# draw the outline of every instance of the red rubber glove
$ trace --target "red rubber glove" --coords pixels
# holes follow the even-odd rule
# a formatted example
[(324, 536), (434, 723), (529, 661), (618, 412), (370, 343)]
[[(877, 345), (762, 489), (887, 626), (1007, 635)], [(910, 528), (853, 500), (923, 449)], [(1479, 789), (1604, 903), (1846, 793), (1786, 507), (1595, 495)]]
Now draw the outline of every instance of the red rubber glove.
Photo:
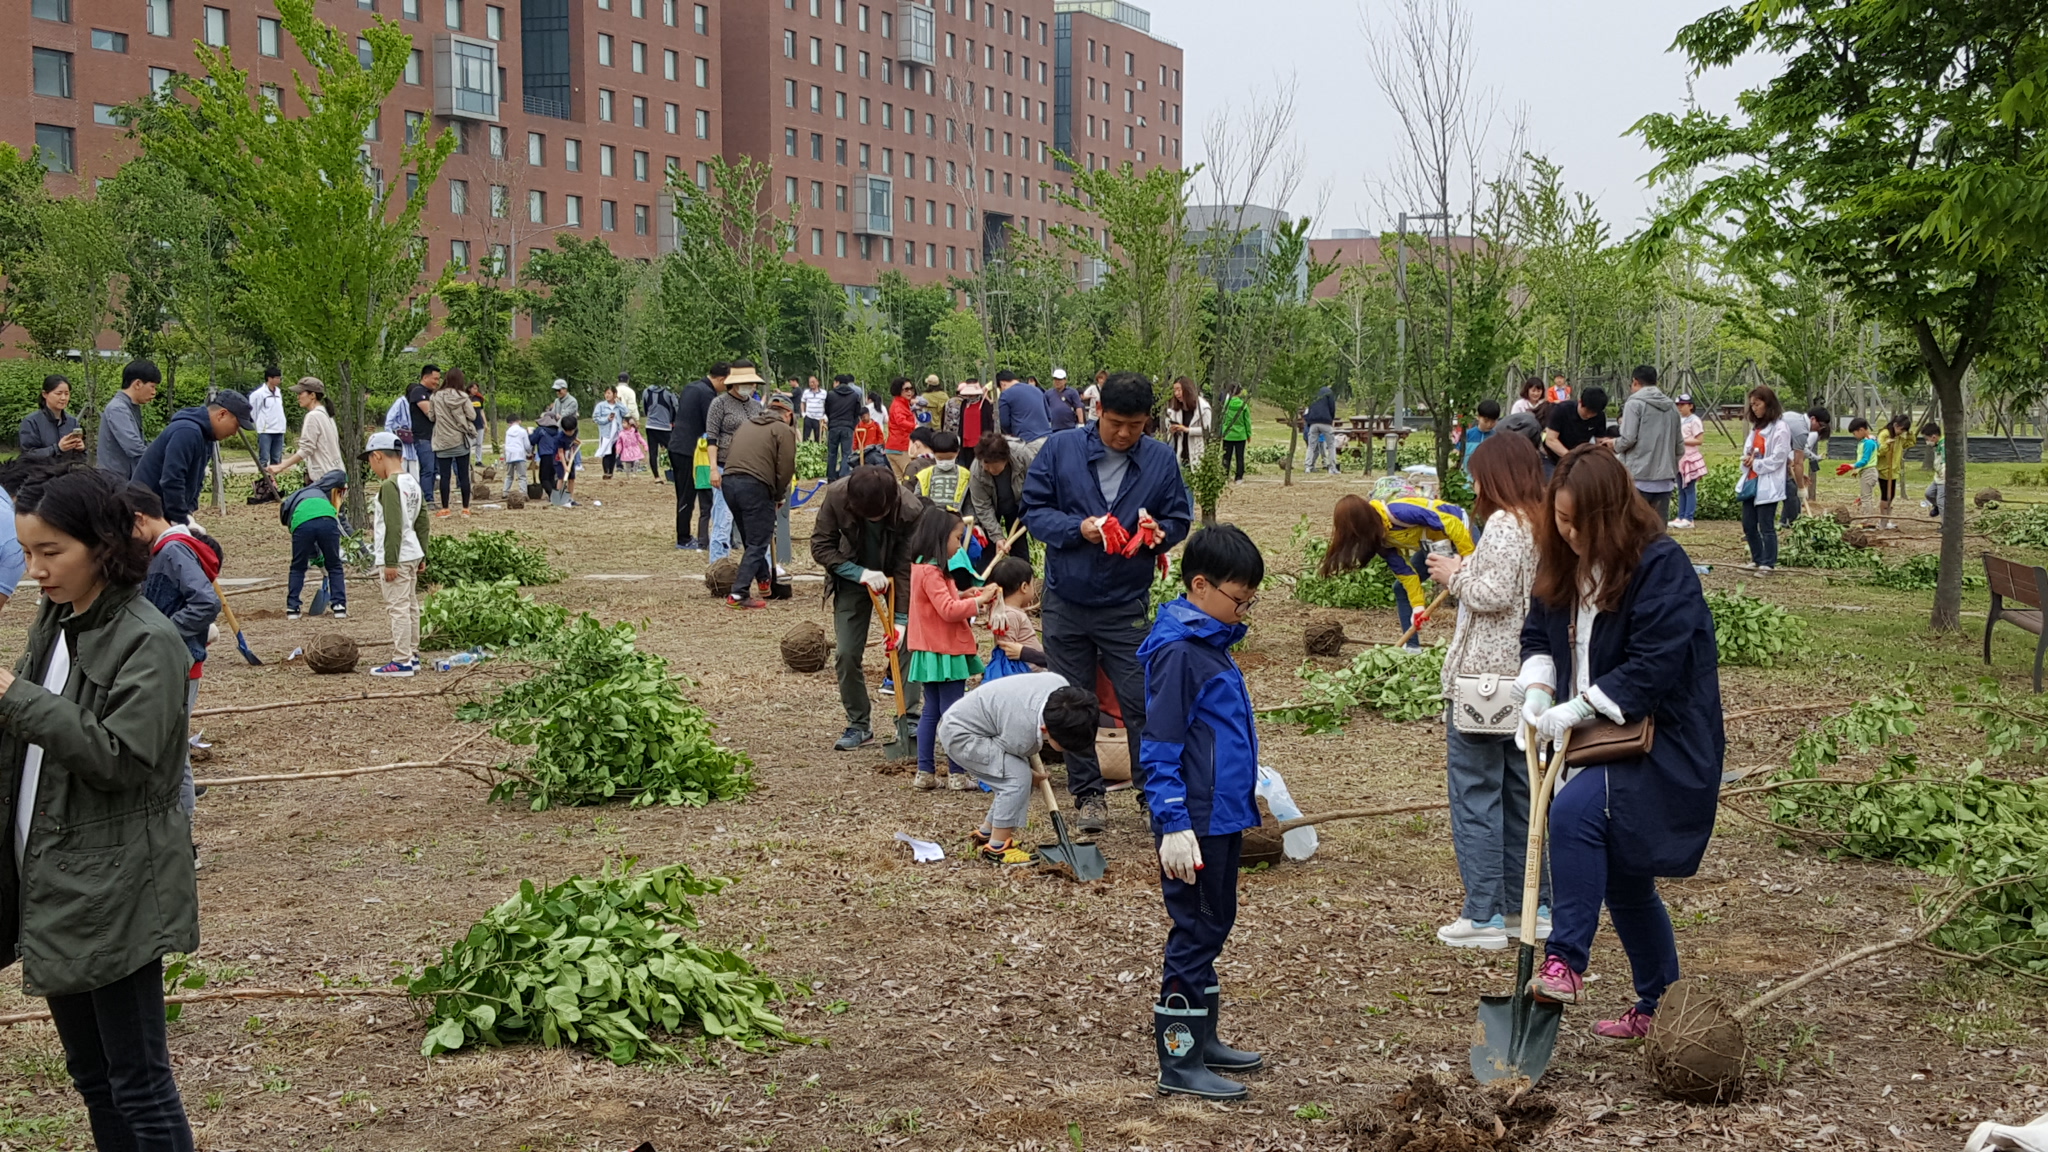
[(1837, 466), (1836, 473), (1837, 477), (1845, 475), (1854, 470), (1854, 464), (1845, 462)]
[(1113, 514), (1104, 518), (1100, 525), (1104, 550), (1112, 554), (1123, 553), (1131, 539), (1130, 535)]

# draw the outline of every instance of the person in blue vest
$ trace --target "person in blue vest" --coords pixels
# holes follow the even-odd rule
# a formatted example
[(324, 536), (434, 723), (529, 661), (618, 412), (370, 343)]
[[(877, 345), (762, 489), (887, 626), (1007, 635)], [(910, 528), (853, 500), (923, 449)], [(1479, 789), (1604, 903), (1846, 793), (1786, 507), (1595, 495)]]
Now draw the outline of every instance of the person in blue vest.
[[(1168, 445), (1144, 435), (1154, 407), (1153, 382), (1139, 373), (1110, 375), (1101, 389), (1101, 418), (1092, 425), (1046, 436), (1026, 473), (1021, 514), (1032, 536), (1046, 544), (1042, 634), (1051, 669), (1080, 687), (1097, 685), (1099, 671), (1113, 691), (1127, 730), (1134, 786), (1143, 786), (1139, 734), (1144, 726), (1145, 680), (1136, 652), (1146, 630), (1150, 591), (1160, 559), (1188, 535), (1194, 509), (1177, 461)], [(1066, 756), (1068, 789), (1075, 802), (1079, 828), (1098, 833), (1107, 827), (1106, 787), (1094, 753)], [(1127, 548), (1111, 549), (1126, 535), (1139, 537)]]
[(1694, 876), (1713, 832), (1726, 745), (1714, 623), (1691, 559), (1666, 533), (1662, 518), (1636, 492), (1629, 472), (1608, 447), (1595, 443), (1576, 447), (1559, 462), (1549, 490), (1549, 514), (1538, 528), (1538, 568), (1521, 636), (1524, 718), (1542, 743), (1554, 745), (1570, 731), (1603, 720), (1621, 724), (1654, 718), (1654, 732), (1646, 754), (1575, 769), (1550, 806), (1549, 823), (1554, 919), (1542, 967), (1528, 987), (1536, 999), (1578, 1004), (1603, 903), (1629, 960), (1637, 1000), (1621, 1017), (1595, 1023), (1595, 1034), (1619, 1040), (1647, 1036), (1663, 993), (1682, 974), (1672, 926), (1655, 878)]

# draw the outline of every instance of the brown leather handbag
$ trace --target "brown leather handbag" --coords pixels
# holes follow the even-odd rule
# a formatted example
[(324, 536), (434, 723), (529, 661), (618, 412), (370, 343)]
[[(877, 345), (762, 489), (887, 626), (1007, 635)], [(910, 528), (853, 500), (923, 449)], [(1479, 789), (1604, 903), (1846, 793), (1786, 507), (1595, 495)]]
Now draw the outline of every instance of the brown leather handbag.
[[(1641, 718), (1624, 724), (1617, 724), (1603, 718), (1573, 729), (1565, 757), (1566, 768), (1579, 768), (1630, 761), (1648, 756), (1653, 751), (1655, 736), (1654, 716), (1647, 714)], [(1578, 656), (1576, 610), (1568, 630), (1573, 660)]]

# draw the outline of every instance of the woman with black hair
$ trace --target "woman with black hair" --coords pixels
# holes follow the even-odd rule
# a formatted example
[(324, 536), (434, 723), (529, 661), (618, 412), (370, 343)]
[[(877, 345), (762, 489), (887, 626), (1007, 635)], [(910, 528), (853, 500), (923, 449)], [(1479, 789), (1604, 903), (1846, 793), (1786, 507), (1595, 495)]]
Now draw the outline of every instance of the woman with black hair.
[(150, 558), (120, 478), (88, 469), (41, 467), (13, 477), (17, 532), (44, 599), (29, 632), (26, 651), (10, 673), (0, 671), (0, 797), (7, 807), (10, 848), (0, 860), (0, 960), (21, 959), (24, 991), (47, 998), (74, 1084), (84, 1099), (95, 1144), (101, 1149), (189, 1150), (194, 1144), (171, 1067), (165, 1023), (161, 958), (198, 947), (197, 898), (189, 818), (178, 806), (187, 728), (183, 684), (193, 662), (176, 628), (139, 594)]
[(71, 385), (67, 377), (60, 374), (46, 375), (41, 386), (41, 401), (39, 407), (22, 418), (19, 427), (18, 442), (24, 459), (40, 459), (68, 452), (84, 452), (85, 443), (78, 419), (67, 411), (71, 393)]
[(1789, 465), (1794, 458), (1789, 433), (1783, 422), (1783, 407), (1773, 388), (1760, 385), (1752, 389), (1747, 398), (1752, 427), (1744, 445), (1742, 458), (1743, 474), (1737, 488), (1743, 529), (1751, 560), (1738, 566), (1764, 575), (1773, 571), (1778, 560), (1777, 505), (1785, 500)]

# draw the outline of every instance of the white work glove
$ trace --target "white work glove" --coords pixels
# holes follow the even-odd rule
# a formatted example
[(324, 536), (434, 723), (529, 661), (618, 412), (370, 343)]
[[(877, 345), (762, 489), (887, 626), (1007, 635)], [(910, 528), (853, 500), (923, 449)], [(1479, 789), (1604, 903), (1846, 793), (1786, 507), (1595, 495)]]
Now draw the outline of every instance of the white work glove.
[(1162, 838), (1158, 851), (1162, 870), (1165, 875), (1189, 884), (1197, 883), (1197, 871), (1203, 867), (1197, 835), (1190, 829), (1169, 833)]
[(885, 574), (875, 570), (863, 569), (860, 576), (860, 582), (876, 593), (886, 593), (888, 589), (888, 578)]
[(1543, 716), (1551, 709), (1555, 702), (1551, 691), (1547, 688), (1539, 686), (1530, 686), (1525, 691), (1522, 709), (1522, 718), (1525, 724), (1532, 728), (1538, 726)]
[(1597, 714), (1591, 703), (1582, 697), (1575, 697), (1546, 710), (1536, 722), (1535, 726), (1541, 738), (1554, 747), (1561, 741), (1569, 730), (1593, 720)]
[(219, 639), (219, 628), (217, 623), (210, 623), (208, 633), (207, 642), (210, 645)]

